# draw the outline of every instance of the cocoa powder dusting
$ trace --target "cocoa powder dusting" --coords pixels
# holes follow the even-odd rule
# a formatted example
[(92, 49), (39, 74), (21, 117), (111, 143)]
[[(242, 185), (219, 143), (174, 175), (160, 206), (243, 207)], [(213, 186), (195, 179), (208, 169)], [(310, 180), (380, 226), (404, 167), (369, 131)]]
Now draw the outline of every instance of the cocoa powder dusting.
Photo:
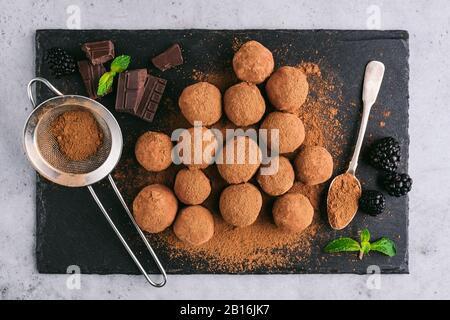
[[(312, 240), (320, 236), (320, 230), (327, 225), (321, 216), (320, 211), (326, 185), (308, 186), (296, 181), (290, 192), (298, 192), (308, 197), (315, 211), (313, 222), (303, 233), (288, 233), (276, 227), (272, 217), (272, 206), (275, 198), (263, 194), (263, 205), (257, 221), (248, 227), (236, 228), (230, 225), (223, 220), (218, 209), (219, 195), (227, 185), (220, 176), (215, 166), (209, 166), (204, 172), (211, 179), (212, 193), (203, 205), (213, 213), (215, 224), (214, 235), (210, 241), (199, 246), (192, 246), (179, 241), (170, 227), (162, 233), (147, 235), (153, 246), (168, 253), (173, 258), (180, 258), (195, 269), (207, 268), (210, 272), (236, 273), (256, 271), (261, 268), (268, 269), (287, 269), (310, 257)], [(343, 137), (340, 123), (337, 117), (339, 108), (340, 96), (331, 73), (327, 72), (325, 77), (318, 65), (299, 66), (307, 74), (310, 92), (307, 100), (297, 115), (304, 121), (306, 136), (304, 144), (323, 146), (336, 158), (341, 154), (340, 144)], [(172, 188), (175, 175), (182, 167), (173, 165), (165, 172), (151, 173), (141, 169), (134, 159), (120, 163), (115, 173), (120, 189), (129, 199), (133, 199), (142, 187), (152, 183), (163, 183)], [(194, 70), (192, 79), (198, 81), (207, 81), (216, 85), (222, 92), (237, 81), (232, 70), (208, 73)], [(231, 126), (226, 119), (222, 119), (214, 127), (223, 128)], [(258, 187), (257, 182), (252, 179), (251, 183)], [(291, 159), (295, 154), (287, 155)], [(130, 176), (134, 179), (124, 179)]]
[(304, 62), (299, 65), (299, 67), (306, 75), (310, 75), (321, 76), (321, 71), (319, 65), (315, 63), (308, 62)]
[(358, 208), (358, 202), (361, 195), (361, 189), (359, 184), (355, 177), (352, 174), (346, 173), (336, 177), (328, 194), (327, 203), (327, 208), (329, 221), (333, 228), (340, 230), (348, 225)]
[(241, 39), (234, 37), (236, 38), (233, 38), (231, 46), (233, 51), (235, 52), (239, 50), (239, 48), (243, 45), (245, 41), (244, 41)]
[(226, 72), (205, 72), (195, 69), (194, 69), (192, 73), (192, 79), (199, 82), (201, 81), (208, 82), (214, 85), (223, 93), (230, 87), (234, 84), (238, 83), (239, 81), (235, 75), (231, 70), (226, 70)]
[(82, 161), (93, 155), (97, 152), (103, 141), (103, 134), (94, 117), (90, 112), (81, 110), (75, 111), (67, 111), (58, 116), (51, 124), (50, 131), (57, 141), (60, 151), (69, 159), (75, 161)]
[(342, 145), (344, 138), (341, 122), (338, 117), (342, 102), (342, 97), (341, 86), (328, 69), (325, 75), (323, 74), (318, 64), (308, 62), (304, 62), (296, 66), (306, 73), (309, 86), (309, 94), (307, 99), (303, 106), (299, 110), (298, 115), (305, 125), (306, 136), (303, 145), (315, 145), (325, 147), (332, 155), (335, 161), (342, 153)]

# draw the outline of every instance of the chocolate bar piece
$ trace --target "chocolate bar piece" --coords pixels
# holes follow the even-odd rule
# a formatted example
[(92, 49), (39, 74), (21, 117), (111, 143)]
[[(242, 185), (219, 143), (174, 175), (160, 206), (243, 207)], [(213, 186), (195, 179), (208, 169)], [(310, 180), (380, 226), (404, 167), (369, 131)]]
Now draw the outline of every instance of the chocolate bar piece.
[(183, 64), (183, 58), (181, 50), (179, 44), (174, 44), (169, 48), (165, 51), (152, 59), (152, 63), (159, 69), (162, 71), (164, 71), (176, 66)]
[(150, 122), (152, 122), (155, 115), (160, 102), (168, 80), (163, 79), (150, 75), (149, 74), (145, 88), (144, 93), (142, 97), (141, 102), (135, 110), (134, 114), (144, 120)]
[(92, 63), (87, 60), (83, 60), (78, 62), (78, 67), (86, 89), (88, 96), (92, 99), (96, 99), (98, 98), (97, 94), (97, 90), (98, 84), (100, 78), (106, 71), (105, 67), (101, 64), (97, 65), (90, 64)]
[(105, 40), (107, 41), (102, 41), (85, 43), (81, 48), (85, 53), (87, 57), (93, 65), (101, 64), (106, 62), (114, 58), (115, 56), (114, 48), (114, 44), (109, 40)]
[(138, 69), (124, 72), (119, 74), (118, 80), (116, 100), (115, 109), (119, 112), (123, 112), (134, 113), (135, 108), (139, 105), (142, 97), (147, 79), (148, 78), (147, 69)]

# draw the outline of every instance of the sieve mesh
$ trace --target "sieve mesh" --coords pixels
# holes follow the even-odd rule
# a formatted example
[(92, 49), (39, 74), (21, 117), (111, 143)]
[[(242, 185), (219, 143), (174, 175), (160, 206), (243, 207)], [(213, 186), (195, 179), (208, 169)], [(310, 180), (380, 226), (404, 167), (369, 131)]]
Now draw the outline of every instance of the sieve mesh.
[[(50, 108), (45, 112), (41, 114), (36, 127), (35, 142), (41, 157), (54, 169), (62, 173), (81, 174), (87, 174), (99, 168), (107, 159), (111, 151), (112, 139), (110, 130), (103, 118), (87, 108), (77, 105), (65, 105), (57, 108)], [(85, 160), (79, 161), (70, 160), (60, 151), (57, 140), (51, 132), (51, 125), (56, 118), (63, 113), (69, 111), (75, 111), (82, 110), (91, 112), (103, 133), (103, 142), (98, 151), (93, 155)]]

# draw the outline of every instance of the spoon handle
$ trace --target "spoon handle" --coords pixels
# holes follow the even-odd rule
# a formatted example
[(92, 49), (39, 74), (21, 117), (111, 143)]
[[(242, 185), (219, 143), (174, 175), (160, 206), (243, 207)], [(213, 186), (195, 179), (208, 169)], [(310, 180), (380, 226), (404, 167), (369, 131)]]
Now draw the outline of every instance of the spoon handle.
[(350, 163), (347, 172), (355, 175), (359, 157), (368, 121), (371, 108), (375, 102), (380, 89), (384, 74), (385, 68), (384, 64), (378, 61), (371, 61), (366, 66), (364, 79), (362, 99), (363, 103), (363, 110), (362, 119), (354, 152)]

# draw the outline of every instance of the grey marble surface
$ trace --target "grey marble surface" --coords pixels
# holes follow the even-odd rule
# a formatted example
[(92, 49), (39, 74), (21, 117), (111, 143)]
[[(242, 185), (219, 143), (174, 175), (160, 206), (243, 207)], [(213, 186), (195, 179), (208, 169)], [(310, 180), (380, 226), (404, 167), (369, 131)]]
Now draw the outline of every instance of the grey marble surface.
[[(0, 207), (0, 299), (72, 299), (107, 298), (123, 299), (196, 298), (268, 298), (305, 299), (422, 298), (450, 298), (450, 248), (448, 244), (450, 201), (448, 182), (450, 178), (450, 112), (448, 102), (450, 98), (449, 52), (450, 2), (445, 0), (435, 1), (318, 1), (273, 0), (255, 1), (134, 1), (130, 0), (94, 1), (31, 1), (1, 0), (0, 21)], [(37, 273), (34, 260), (35, 232), (34, 173), (28, 164), (21, 147), (22, 126), (30, 108), (25, 92), (26, 83), (34, 76), (34, 31), (41, 28), (125, 28), (129, 29), (158, 28), (260, 28), (405, 29), (410, 32), (411, 67), (410, 88), (410, 174), (416, 180), (410, 197), (410, 275), (381, 276), (378, 288), (368, 285), (369, 276), (344, 275), (200, 276), (171, 276), (168, 285), (161, 290), (148, 286), (140, 276), (113, 276), (81, 275), (81, 289), (70, 290), (66, 285), (67, 275), (42, 275)]]

